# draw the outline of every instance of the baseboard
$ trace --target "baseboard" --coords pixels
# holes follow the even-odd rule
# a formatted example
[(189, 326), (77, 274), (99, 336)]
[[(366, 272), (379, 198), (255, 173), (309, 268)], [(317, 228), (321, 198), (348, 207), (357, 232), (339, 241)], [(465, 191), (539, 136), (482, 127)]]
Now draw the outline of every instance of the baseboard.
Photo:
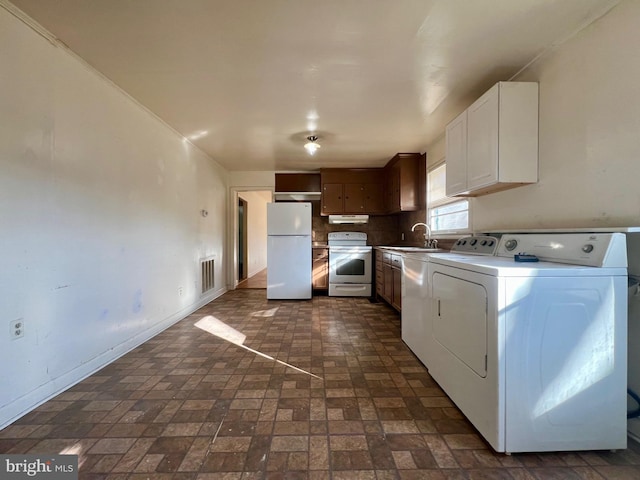
[(220, 296), (228, 291), (225, 287), (200, 298), (196, 303), (185, 308), (120, 344), (84, 363), (64, 374), (55, 378), (7, 404), (0, 408), (0, 429), (4, 428), (51, 399), (87, 378), (106, 366), (139, 346)]

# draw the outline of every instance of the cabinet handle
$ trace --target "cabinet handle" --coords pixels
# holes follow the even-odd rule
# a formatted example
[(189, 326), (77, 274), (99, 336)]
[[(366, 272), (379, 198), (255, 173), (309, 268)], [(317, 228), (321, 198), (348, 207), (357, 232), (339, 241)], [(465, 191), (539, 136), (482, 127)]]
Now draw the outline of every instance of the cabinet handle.
[(437, 312), (439, 313), (437, 313), (440, 318), (441, 314), (441, 303), (439, 298), (437, 301)]

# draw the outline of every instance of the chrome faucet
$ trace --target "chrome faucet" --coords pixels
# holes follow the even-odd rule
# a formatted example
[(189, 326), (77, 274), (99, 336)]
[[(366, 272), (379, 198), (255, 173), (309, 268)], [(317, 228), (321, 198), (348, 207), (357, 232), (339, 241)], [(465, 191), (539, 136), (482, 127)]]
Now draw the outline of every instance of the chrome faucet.
[(415, 224), (411, 227), (411, 231), (414, 232), (417, 226), (424, 226), (426, 231), (424, 235), (425, 241), (424, 246), (427, 248), (437, 248), (437, 243), (439, 242), (435, 239), (431, 239), (431, 230), (429, 226), (427, 224), (419, 222)]

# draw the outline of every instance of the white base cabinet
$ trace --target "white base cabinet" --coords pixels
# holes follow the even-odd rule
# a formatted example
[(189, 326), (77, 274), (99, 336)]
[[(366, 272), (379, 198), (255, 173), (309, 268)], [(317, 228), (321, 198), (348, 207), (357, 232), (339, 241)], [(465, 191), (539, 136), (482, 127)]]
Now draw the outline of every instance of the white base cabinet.
[(447, 177), (446, 192), (447, 196), (476, 196), (494, 192), (538, 181), (538, 84), (534, 82), (499, 82), (447, 126), (446, 133), (447, 163)]

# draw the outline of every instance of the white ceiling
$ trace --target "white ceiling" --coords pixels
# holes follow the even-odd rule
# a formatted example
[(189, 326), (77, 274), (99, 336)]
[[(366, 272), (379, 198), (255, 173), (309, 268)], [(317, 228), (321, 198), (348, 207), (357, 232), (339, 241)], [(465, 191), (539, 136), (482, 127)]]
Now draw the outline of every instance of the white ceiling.
[[(229, 170), (312, 170), (321, 167), (381, 167), (397, 152), (422, 152), (444, 132), (444, 125), (495, 82), (509, 79), (537, 56), (576, 33), (617, 4), (616, 0), (10, 0), (14, 4), (60, 39), (63, 43)], [(317, 133), (323, 148), (312, 158), (301, 148), (307, 134)]]

